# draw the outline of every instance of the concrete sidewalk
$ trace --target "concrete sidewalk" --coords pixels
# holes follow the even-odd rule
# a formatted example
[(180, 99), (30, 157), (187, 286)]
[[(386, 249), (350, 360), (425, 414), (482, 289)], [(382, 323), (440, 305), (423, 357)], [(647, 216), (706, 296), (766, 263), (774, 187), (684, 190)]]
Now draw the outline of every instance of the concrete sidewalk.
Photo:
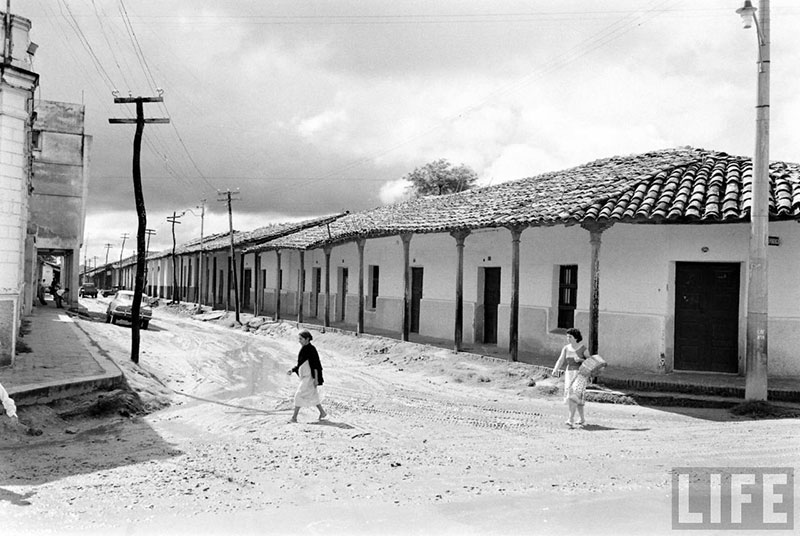
[(46, 306), (38, 305), (33, 308), (33, 313), (24, 319), (22, 337), (17, 340), (29, 348), (30, 352), (17, 353), (14, 364), (10, 367), (0, 368), (0, 381), (18, 406), (45, 403), (58, 399), (100, 390), (111, 390), (123, 384), (125, 378), (117, 365), (96, 346), (75, 320), (75, 313), (56, 308), (51, 301)]

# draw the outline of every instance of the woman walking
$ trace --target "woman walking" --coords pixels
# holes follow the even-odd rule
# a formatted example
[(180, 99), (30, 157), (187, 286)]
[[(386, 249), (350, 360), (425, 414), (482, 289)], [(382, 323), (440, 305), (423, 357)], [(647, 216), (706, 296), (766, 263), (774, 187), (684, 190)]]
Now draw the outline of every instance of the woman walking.
[[(553, 375), (563, 366), (566, 366), (564, 396), (569, 408), (569, 417), (565, 424), (571, 428), (575, 426), (581, 427), (585, 425), (584, 409), (585, 401), (584, 397), (587, 379), (579, 373), (581, 363), (591, 356), (585, 345), (581, 344), (583, 334), (576, 328), (567, 329), (568, 344), (562, 348), (560, 355), (553, 369)], [(575, 414), (577, 410), (580, 420), (575, 422)]]
[(300, 377), (300, 383), (294, 396), (294, 412), (290, 422), (296, 423), (298, 414), (301, 407), (316, 407), (319, 412), (319, 420), (324, 419), (327, 415), (321, 404), (320, 394), (317, 387), (323, 384), (322, 368), (317, 350), (311, 343), (312, 337), (309, 331), (304, 330), (299, 333), (298, 339), (301, 345), (297, 360), (297, 365), (288, 371), (288, 375), (295, 373)]

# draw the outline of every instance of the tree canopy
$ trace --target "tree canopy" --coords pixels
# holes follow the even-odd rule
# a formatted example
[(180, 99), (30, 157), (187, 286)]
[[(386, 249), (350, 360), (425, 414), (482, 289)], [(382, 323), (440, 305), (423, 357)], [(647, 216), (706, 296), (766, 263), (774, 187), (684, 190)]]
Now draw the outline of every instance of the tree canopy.
[(416, 168), (413, 172), (406, 175), (404, 179), (411, 183), (410, 189), (418, 196), (440, 195), (460, 192), (471, 188), (478, 179), (476, 172), (464, 164), (455, 167), (445, 159), (440, 159)]

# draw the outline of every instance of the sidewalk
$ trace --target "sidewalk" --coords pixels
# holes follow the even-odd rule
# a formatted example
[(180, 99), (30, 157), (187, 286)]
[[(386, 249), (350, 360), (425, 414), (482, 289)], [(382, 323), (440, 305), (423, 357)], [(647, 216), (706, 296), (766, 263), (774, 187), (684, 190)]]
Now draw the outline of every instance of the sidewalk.
[(32, 351), (17, 354), (13, 366), (0, 368), (0, 381), (18, 406), (46, 403), (59, 399), (99, 390), (111, 390), (121, 385), (124, 379), (121, 371), (111, 359), (106, 357), (74, 320), (73, 313), (55, 307), (51, 301), (45, 306), (35, 306), (32, 314), (24, 319), (23, 336), (17, 340)]
[[(745, 400), (745, 377), (732, 374), (693, 372), (650, 372), (616, 366), (612, 362), (596, 379), (596, 383), (605, 387), (628, 393), (669, 393), (677, 397), (693, 397), (699, 399), (710, 397)], [(768, 397), (770, 401), (800, 404), (800, 378), (768, 378)], [(508, 361), (510, 357), (508, 350), (494, 345), (464, 343), (461, 352)], [(530, 352), (518, 351), (518, 360), (549, 372), (555, 363), (557, 356), (543, 356)], [(412, 332), (409, 337), (411, 342), (442, 348), (452, 349), (453, 345), (452, 341), (421, 336)], [(332, 323), (331, 329), (347, 332), (355, 332), (356, 326), (350, 324)], [(303, 324), (318, 330), (323, 330), (320, 319), (310, 318)], [(376, 335), (388, 338), (398, 339), (401, 334), (387, 331), (372, 333), (372, 329), (369, 335)]]
[[(33, 314), (26, 318), (25, 335), (19, 340), (30, 348), (31, 352), (19, 353), (12, 367), (0, 368), (0, 381), (18, 405), (30, 405), (99, 390), (111, 390), (121, 385), (125, 378), (116, 364), (101, 351), (66, 310), (56, 308), (50, 301), (47, 306), (34, 307)], [(612, 363), (597, 380), (598, 384), (625, 392), (668, 393), (691, 397), (724, 397), (730, 399), (744, 399), (745, 377), (727, 374), (675, 372), (666, 374), (615, 367)], [(769, 401), (800, 403), (800, 379), (770, 378), (769, 383)], [(507, 361), (509, 356), (507, 351), (494, 345), (465, 345), (462, 352), (489, 358)], [(518, 357), (521, 362), (550, 371), (555, 360), (555, 356), (539, 356), (521, 351)], [(442, 348), (452, 349), (452, 342), (411, 334), (411, 342)], [(327, 329), (354, 335), (355, 326), (337, 324)], [(399, 339), (398, 333), (382, 332), (363, 336), (372, 336)], [(312, 317), (305, 325), (313, 329), (323, 330)], [(295, 323), (287, 318), (284, 322)]]

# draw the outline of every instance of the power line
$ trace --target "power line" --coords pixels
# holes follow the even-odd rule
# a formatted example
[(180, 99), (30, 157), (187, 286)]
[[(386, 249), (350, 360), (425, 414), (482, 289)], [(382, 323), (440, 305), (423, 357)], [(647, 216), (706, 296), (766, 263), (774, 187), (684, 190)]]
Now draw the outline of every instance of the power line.
[[(115, 89), (115, 85), (100, 61), (95, 52), (79, 25), (66, 1), (67, 0), (59, 0), (59, 8), (63, 17), (76, 34), (78, 39), (89, 55), (92, 62), (98, 72), (112, 91)], [(64, 15), (64, 8), (70, 16)]]
[(157, 85), (148, 65), (132, 24), (131, 23), (123, 0), (119, 0), (120, 4), (119, 8), (122, 15), (125, 26), (140, 64), (146, 77), (151, 85), (150, 89), (155, 93), (158, 93)]

